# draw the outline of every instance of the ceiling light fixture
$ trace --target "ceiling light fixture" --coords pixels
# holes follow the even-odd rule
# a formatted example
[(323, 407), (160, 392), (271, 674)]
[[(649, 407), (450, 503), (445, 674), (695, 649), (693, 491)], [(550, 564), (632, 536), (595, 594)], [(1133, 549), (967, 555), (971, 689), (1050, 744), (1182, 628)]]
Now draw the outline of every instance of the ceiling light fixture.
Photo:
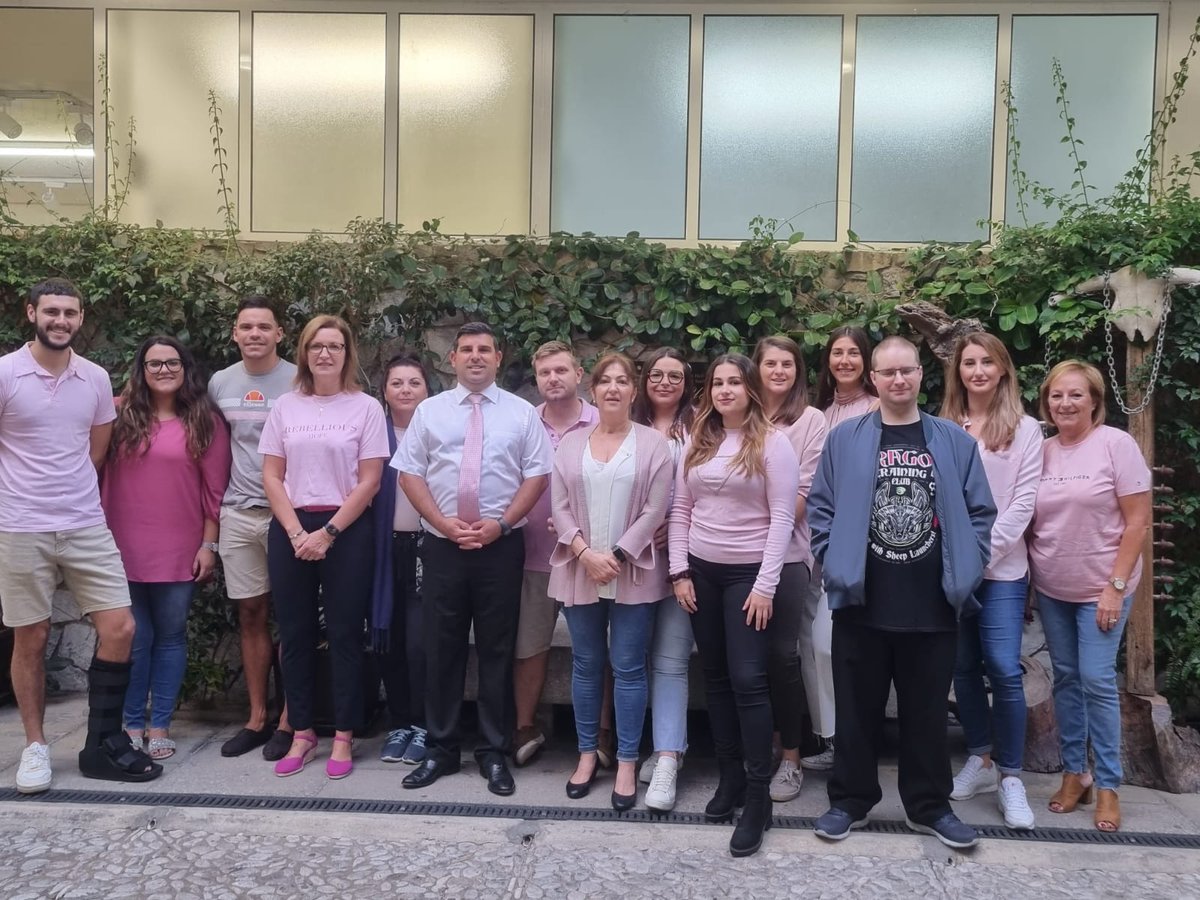
[(16, 120), (5, 110), (0, 110), (0, 132), (6, 137), (10, 139), (17, 139), (21, 134), (23, 129), (20, 123)]
[(89, 147), (93, 144), (94, 138), (93, 130), (81, 117), (79, 122), (75, 126), (73, 131), (76, 142), (82, 146)]

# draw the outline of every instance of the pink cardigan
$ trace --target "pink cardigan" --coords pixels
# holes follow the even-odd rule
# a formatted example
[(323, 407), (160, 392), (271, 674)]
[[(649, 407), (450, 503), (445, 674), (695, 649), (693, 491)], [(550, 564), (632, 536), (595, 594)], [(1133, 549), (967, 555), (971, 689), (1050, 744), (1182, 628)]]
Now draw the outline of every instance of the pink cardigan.
[[(636, 469), (623, 533), (617, 542), (628, 558), (616, 580), (616, 602), (626, 604), (655, 602), (665, 597), (666, 557), (654, 548), (654, 534), (667, 516), (673, 475), (672, 456), (666, 439), (652, 428), (633, 423), (635, 440), (634, 461)], [(599, 601), (596, 583), (590, 580), (583, 565), (575, 558), (569, 547), (577, 534), (591, 544), (590, 527), (583, 473), (583, 454), (587, 452), (588, 440), (596, 426), (567, 433), (559, 444), (551, 477), (552, 517), (559, 537), (550, 559), (552, 568), (548, 594), (566, 606), (592, 604)]]

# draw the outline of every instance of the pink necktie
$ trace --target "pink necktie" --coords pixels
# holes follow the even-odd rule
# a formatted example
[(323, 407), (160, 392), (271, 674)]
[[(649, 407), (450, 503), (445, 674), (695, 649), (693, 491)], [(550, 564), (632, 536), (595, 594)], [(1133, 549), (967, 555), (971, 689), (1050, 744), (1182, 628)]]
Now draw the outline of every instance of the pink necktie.
[(467, 426), (463, 448), (458, 489), (458, 518), (469, 524), (479, 521), (480, 515), (479, 494), (482, 465), (483, 433), (482, 394), (470, 393), (467, 398), (472, 405)]

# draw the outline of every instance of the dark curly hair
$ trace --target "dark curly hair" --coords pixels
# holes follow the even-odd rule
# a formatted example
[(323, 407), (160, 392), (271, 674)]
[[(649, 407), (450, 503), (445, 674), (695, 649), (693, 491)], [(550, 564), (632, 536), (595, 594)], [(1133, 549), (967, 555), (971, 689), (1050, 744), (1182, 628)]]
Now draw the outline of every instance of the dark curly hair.
[(109, 452), (112, 457), (144, 454), (149, 448), (153, 432), (157, 425), (145, 371), (146, 354), (152, 346), (167, 346), (175, 350), (183, 364), (183, 382), (175, 397), (176, 411), (185, 431), (189, 455), (197, 459), (209, 448), (215, 432), (215, 418), (219, 413), (208, 395), (192, 353), (175, 338), (163, 335), (148, 337), (139, 347), (132, 362), (129, 378), (122, 393)]

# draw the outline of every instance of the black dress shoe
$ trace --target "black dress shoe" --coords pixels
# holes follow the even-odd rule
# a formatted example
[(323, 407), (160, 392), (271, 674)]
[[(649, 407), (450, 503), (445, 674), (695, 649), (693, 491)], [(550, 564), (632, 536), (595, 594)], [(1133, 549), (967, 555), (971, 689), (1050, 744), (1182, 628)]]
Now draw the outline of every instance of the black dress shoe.
[(488, 761), (480, 764), (480, 774), (488, 781), (488, 790), (495, 794), (502, 796), (512, 795), (515, 791), (515, 782), (506, 764), (502, 761)]
[(429, 756), (412, 772), (402, 779), (402, 787), (410, 789), (418, 789), (430, 786), (443, 776), (458, 773), (462, 767), (458, 760), (451, 761), (435, 756)]
[(622, 794), (614, 790), (611, 795), (611, 803), (614, 810), (618, 812), (624, 812), (630, 810), (636, 805), (637, 797), (636, 788), (632, 794)]
[(588, 780), (582, 783), (576, 783), (569, 780), (566, 785), (566, 793), (569, 799), (582, 799), (588, 795), (591, 787), (597, 776), (600, 767), (598, 763), (594, 767)]

